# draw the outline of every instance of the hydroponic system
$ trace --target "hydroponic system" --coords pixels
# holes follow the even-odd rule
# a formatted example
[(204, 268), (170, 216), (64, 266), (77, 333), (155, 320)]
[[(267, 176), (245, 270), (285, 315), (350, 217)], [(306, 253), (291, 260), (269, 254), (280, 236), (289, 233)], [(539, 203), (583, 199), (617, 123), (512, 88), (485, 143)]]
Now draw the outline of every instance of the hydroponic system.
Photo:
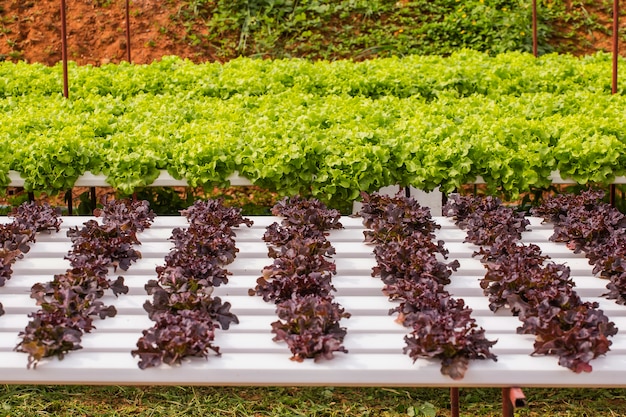
[[(561, 183), (605, 188), (613, 199), (626, 183), (626, 85), (617, 79), (618, 57), (603, 53), (584, 57), (509, 52), (495, 56), (463, 49), (449, 56), (411, 56), (360, 61), (261, 60), (241, 58), (224, 63), (194, 63), (171, 55), (146, 66), (126, 63), (91, 66), (0, 63), (0, 191), (20, 187), (34, 196), (64, 193), (78, 186), (110, 187), (127, 197), (148, 186), (220, 187), (253, 184), (285, 197), (272, 208), (272, 216), (248, 218), (219, 200), (197, 201), (177, 217), (155, 216), (148, 203), (128, 197), (106, 202), (90, 217), (63, 216), (47, 204), (27, 202), (0, 219), (0, 381), (11, 383), (303, 384), (453, 386), (626, 386), (623, 360), (626, 339), (618, 330), (626, 325), (626, 219), (598, 190), (548, 198), (530, 213), (519, 212), (495, 197), (466, 196), (455, 193), (469, 184), (484, 184), (482, 191), (514, 200)], [(407, 194), (384, 195), (378, 190), (391, 186), (441, 192), (447, 198), (441, 213), (433, 213)], [(363, 204), (354, 217), (340, 214), (355, 200)]]

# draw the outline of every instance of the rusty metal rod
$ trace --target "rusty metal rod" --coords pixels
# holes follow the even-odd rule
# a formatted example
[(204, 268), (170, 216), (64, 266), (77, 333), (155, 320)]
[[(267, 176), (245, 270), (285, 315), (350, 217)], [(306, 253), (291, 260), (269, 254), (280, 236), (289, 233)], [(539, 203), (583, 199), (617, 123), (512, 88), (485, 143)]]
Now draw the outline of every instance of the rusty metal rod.
[(92, 208), (92, 210), (96, 208), (97, 206), (97, 196), (96, 187), (90, 187), (90, 196)]
[(502, 417), (514, 417), (514, 410), (509, 398), (509, 388), (502, 388)]
[[(616, 94), (618, 87), (618, 68), (619, 46), (619, 0), (614, 0), (613, 13), (612, 56), (612, 94)], [(615, 201), (616, 187), (614, 183), (610, 185), (609, 201), (611, 206), (615, 207)]]
[(70, 215), (70, 217), (73, 213), (73, 196), (72, 189), (70, 189), (66, 192), (65, 197), (65, 199), (67, 203), (68, 215)]
[(510, 401), (514, 408), (518, 408), (525, 407), (526, 405), (526, 398), (521, 388), (517, 387), (512, 387), (510, 388), (509, 389), (509, 397)]
[(65, 0), (61, 0), (60, 13), (61, 11), (61, 40), (62, 54), (63, 76), (63, 93), (65, 98), (69, 98), (68, 78), (67, 59), (67, 36), (66, 13), (66, 4)]
[(460, 413), (459, 400), (459, 388), (457, 387), (451, 387), (450, 390), (450, 401), (451, 417), (459, 417)]
[(537, 20), (537, 4), (536, 0), (532, 0), (532, 24), (533, 50), (533, 54), (536, 58), (538, 55), (538, 47)]
[(618, 70), (619, 40), (618, 34), (619, 30), (619, 0), (614, 0), (613, 11), (613, 28), (612, 51), (613, 55), (612, 70), (612, 93), (616, 94), (617, 92)]
[(526, 398), (521, 389), (517, 387), (508, 387), (502, 389), (502, 417), (514, 417), (514, 412), (515, 408), (524, 407), (526, 406)]
[(131, 46), (130, 25), (130, 14), (129, 10), (130, 8), (129, 4), (129, 0), (126, 0), (126, 42), (127, 60), (130, 64), (131, 62)]
[(609, 189), (609, 202), (612, 207), (615, 207), (616, 203), (616, 184), (610, 184)]

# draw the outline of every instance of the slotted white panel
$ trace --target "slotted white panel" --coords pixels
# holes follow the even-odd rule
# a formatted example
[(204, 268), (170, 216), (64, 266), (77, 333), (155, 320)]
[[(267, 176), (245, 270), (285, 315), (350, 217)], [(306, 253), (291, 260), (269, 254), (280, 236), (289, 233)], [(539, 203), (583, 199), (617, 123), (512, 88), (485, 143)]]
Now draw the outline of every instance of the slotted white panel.
[[(12, 351), (19, 340), (18, 334), (28, 323), (28, 314), (38, 308), (28, 294), (33, 283), (51, 281), (54, 274), (63, 273), (69, 265), (64, 258), (71, 246), (66, 234), (68, 228), (82, 225), (90, 217), (64, 217), (62, 232), (39, 235), (30, 252), (15, 264), (13, 277), (0, 290), (0, 300), (7, 314), (0, 316), (0, 383), (67, 384), (196, 384), (219, 385), (335, 385), (392, 386), (626, 386), (626, 337), (619, 333), (613, 339), (612, 351), (606, 356), (592, 361), (593, 372), (579, 375), (558, 365), (557, 357), (532, 357), (533, 336), (515, 334), (520, 322), (507, 311), (491, 312), (479, 286), (484, 270), (479, 261), (471, 257), (477, 247), (463, 242), (465, 233), (454, 226), (450, 219), (435, 217), (442, 228), (436, 233), (450, 251), (449, 260), (459, 259), (461, 267), (452, 277), (448, 290), (456, 297), (463, 298), (474, 311), (478, 324), (484, 327), (488, 338), (499, 340), (493, 350), (499, 361), (473, 361), (463, 380), (455, 381), (441, 374), (438, 361), (420, 360), (414, 362), (402, 352), (406, 330), (387, 314), (392, 305), (381, 292), (382, 282), (370, 275), (375, 263), (371, 247), (363, 243), (363, 227), (358, 217), (343, 217), (344, 230), (331, 231), (329, 238), (336, 249), (337, 274), (333, 281), (337, 289), (336, 299), (353, 316), (340, 322), (349, 330), (344, 342), (349, 354), (337, 353), (332, 361), (295, 363), (285, 344), (272, 341), (271, 324), (276, 318), (273, 305), (264, 302), (260, 297), (248, 295), (263, 267), (271, 263), (262, 237), (266, 226), (277, 219), (272, 217), (251, 217), (255, 224), (251, 229), (243, 226), (236, 230), (239, 252), (236, 261), (227, 267), (232, 273), (228, 285), (216, 288), (215, 294), (230, 302), (241, 323), (226, 331), (218, 331), (215, 342), (223, 353), (220, 357), (213, 355), (207, 360), (191, 359), (177, 367), (162, 366), (156, 369), (140, 370), (130, 353), (142, 331), (152, 325), (142, 306), (149, 299), (144, 290), (145, 282), (156, 277), (154, 267), (163, 264), (163, 256), (172, 248), (169, 239), (173, 227), (187, 227), (184, 217), (157, 217), (151, 228), (140, 234), (142, 258), (126, 272), (120, 270), (130, 288), (129, 295), (107, 296), (102, 300), (117, 307), (117, 317), (96, 321), (97, 329), (83, 337), (83, 350), (68, 353), (64, 360), (51, 359), (42, 361), (36, 369), (26, 369), (27, 354)], [(563, 245), (547, 241), (553, 230), (533, 217), (531, 230), (524, 234), (524, 241), (538, 243), (553, 260), (570, 264), (578, 293), (586, 299), (599, 301), (608, 316), (622, 329), (626, 329), (626, 308), (602, 297), (606, 281), (591, 275), (591, 268), (581, 255), (574, 254)], [(0, 223), (12, 220), (1, 216)]]

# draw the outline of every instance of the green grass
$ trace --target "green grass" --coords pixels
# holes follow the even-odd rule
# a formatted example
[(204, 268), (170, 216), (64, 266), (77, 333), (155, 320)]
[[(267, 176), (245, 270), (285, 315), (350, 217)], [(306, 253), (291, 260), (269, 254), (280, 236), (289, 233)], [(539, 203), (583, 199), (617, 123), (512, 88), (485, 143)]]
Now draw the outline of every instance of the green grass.
[[(449, 416), (449, 390), (444, 388), (351, 388), (329, 387), (185, 387), (59, 386), (5, 385), (0, 388), (0, 417), (35, 416), (155, 416), (361, 416)], [(516, 416), (565, 416), (612, 417), (626, 415), (626, 391), (622, 389), (529, 389), (524, 390), (529, 406), (516, 410)], [(460, 393), (461, 416), (501, 416), (501, 389), (461, 388)]]

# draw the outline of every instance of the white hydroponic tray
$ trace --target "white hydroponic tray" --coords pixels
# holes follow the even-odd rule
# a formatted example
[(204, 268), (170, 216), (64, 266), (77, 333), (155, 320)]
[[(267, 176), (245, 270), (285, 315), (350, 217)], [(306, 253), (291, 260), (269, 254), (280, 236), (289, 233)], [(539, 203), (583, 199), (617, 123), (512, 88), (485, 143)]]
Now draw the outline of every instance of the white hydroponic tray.
[[(484, 360), (472, 361), (464, 379), (455, 381), (441, 374), (438, 361), (420, 359), (414, 363), (402, 350), (407, 330), (387, 314), (392, 305), (381, 292), (382, 282), (370, 276), (374, 261), (371, 247), (363, 244), (363, 228), (360, 218), (342, 217), (345, 229), (330, 232), (329, 239), (336, 248), (335, 260), (338, 272), (334, 279), (337, 301), (353, 316), (340, 322), (348, 331), (344, 344), (350, 353), (337, 353), (334, 359), (315, 363), (309, 360), (299, 363), (289, 360), (291, 355), (285, 344), (272, 341), (270, 322), (275, 321), (274, 307), (257, 296), (247, 296), (248, 289), (253, 288), (262, 268), (272, 262), (261, 238), (266, 226), (277, 219), (272, 217), (250, 217), (255, 223), (252, 228), (242, 227), (236, 229), (239, 252), (236, 261), (227, 267), (233, 273), (227, 285), (216, 288), (215, 294), (230, 302), (241, 323), (225, 331), (218, 331), (215, 342), (222, 352), (221, 356), (211, 355), (208, 360), (194, 358), (177, 367), (164, 366), (145, 370), (137, 368), (138, 359), (130, 355), (143, 330), (152, 325), (142, 306), (150, 297), (145, 293), (144, 283), (156, 277), (155, 266), (164, 264), (163, 257), (171, 249), (171, 228), (187, 226), (183, 217), (158, 217), (151, 228), (139, 234), (143, 258), (122, 274), (131, 290), (125, 295), (105, 297), (105, 304), (115, 304), (118, 311), (117, 317), (96, 321), (97, 330), (83, 336), (83, 349), (69, 353), (62, 361), (55, 358), (41, 361), (36, 369), (26, 369), (27, 355), (12, 350), (19, 341), (18, 334), (28, 324), (27, 314), (38, 309), (29, 295), (32, 284), (51, 281), (54, 274), (64, 273), (70, 264), (63, 258), (72, 245), (66, 235), (68, 227), (80, 225), (90, 217), (63, 217), (63, 229), (58, 233), (40, 235), (29, 253), (15, 263), (13, 276), (0, 291), (0, 300), (6, 312), (0, 319), (0, 383), (57, 384), (304, 385), (397, 386), (598, 386), (626, 386), (626, 337), (622, 331), (612, 338), (612, 351), (605, 356), (592, 361), (593, 372), (577, 374), (558, 365), (557, 356), (533, 357), (533, 336), (515, 334), (520, 322), (507, 311), (491, 312), (479, 286), (484, 270), (479, 261), (471, 256), (476, 247), (462, 242), (466, 233), (454, 226), (450, 219), (435, 217), (442, 228), (438, 233), (450, 252), (449, 260), (458, 259), (462, 266), (453, 276), (448, 289), (453, 296), (463, 298), (474, 311), (474, 316), (490, 340), (499, 340), (493, 349), (499, 361)], [(571, 268), (578, 292), (585, 300), (596, 300), (621, 330), (626, 331), (626, 308), (602, 297), (606, 281), (592, 276), (590, 267), (582, 255), (573, 254), (564, 245), (548, 242), (552, 228), (532, 217), (532, 231), (525, 233), (523, 241), (537, 243), (557, 262), (566, 262)], [(12, 220), (1, 216), (0, 223)]]

